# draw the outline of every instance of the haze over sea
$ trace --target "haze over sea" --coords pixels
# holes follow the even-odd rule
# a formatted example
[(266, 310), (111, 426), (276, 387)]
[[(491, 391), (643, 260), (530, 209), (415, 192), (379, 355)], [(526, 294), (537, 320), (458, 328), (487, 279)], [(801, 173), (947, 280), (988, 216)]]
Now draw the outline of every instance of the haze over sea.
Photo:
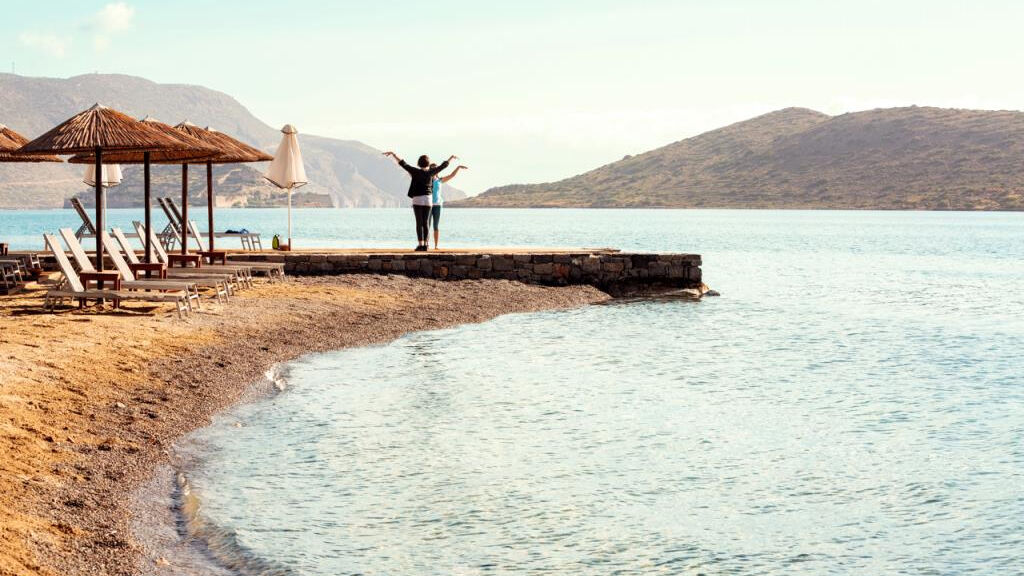
[[(233, 535), (215, 551), (282, 574), (994, 574), (1024, 573), (1024, 360), (1024, 213), (653, 210), (447, 210), (443, 220), (448, 245), (616, 246), (628, 250), (702, 252), (705, 281), (724, 295), (699, 302), (639, 300), (566, 311), (508, 316), (483, 324), (407, 336), (389, 345), (309, 356), (284, 367), (286, 391), (230, 411), (177, 447), (193, 464), (184, 471), (201, 503), (200, 519), (213, 533)], [(297, 246), (410, 246), (410, 210), (312, 210), (295, 212)], [(72, 212), (0, 213), (0, 228), (16, 246), (37, 247), (36, 231), (77, 224)], [(245, 226), (267, 234), (283, 230), (284, 211), (223, 211), (217, 228)], [(127, 225), (138, 212), (111, 210), (114, 224)]]

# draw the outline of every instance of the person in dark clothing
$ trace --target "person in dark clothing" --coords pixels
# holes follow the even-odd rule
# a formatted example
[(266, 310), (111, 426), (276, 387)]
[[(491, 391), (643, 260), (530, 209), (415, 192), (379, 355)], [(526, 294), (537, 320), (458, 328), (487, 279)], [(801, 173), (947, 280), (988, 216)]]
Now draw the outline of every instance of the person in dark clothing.
[(428, 224), (432, 202), (433, 181), (436, 175), (448, 167), (449, 163), (458, 157), (453, 155), (441, 164), (433, 168), (427, 155), (420, 156), (417, 162), (417, 167), (410, 166), (393, 152), (389, 151), (383, 154), (392, 157), (410, 176), (410, 186), (407, 195), (411, 198), (416, 222), (416, 229), (418, 241), (417, 251), (428, 251)]

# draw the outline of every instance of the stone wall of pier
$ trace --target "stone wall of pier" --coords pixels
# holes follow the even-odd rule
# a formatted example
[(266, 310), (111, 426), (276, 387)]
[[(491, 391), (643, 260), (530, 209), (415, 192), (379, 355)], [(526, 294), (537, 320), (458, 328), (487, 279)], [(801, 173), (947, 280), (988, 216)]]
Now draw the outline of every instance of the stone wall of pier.
[(231, 260), (284, 262), (287, 274), (302, 275), (333, 275), (357, 273), (400, 274), (408, 276), (455, 280), (468, 279), (505, 279), (545, 285), (590, 284), (618, 295), (651, 290), (665, 290), (700, 287), (702, 281), (700, 256), (690, 254), (622, 253), (608, 252), (551, 253), (376, 253), (372, 254), (260, 253), (233, 253)]

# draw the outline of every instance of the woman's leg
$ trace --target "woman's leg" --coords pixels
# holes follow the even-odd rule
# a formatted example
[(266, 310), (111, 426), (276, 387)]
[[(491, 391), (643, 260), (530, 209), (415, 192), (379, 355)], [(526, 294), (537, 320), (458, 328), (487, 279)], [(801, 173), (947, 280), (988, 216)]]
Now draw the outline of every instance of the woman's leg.
[(439, 243), (439, 222), (442, 210), (442, 205), (434, 205), (431, 209), (431, 218), (433, 225), (434, 245), (437, 250)]
[(417, 241), (417, 249), (422, 245), (422, 241), (420, 223), (420, 207), (416, 205), (412, 206), (414, 214), (416, 231)]
[(429, 215), (430, 207), (426, 206), (414, 205), (413, 208), (416, 221), (416, 231), (419, 246), (426, 246), (428, 242), (428, 226), (427, 222)]

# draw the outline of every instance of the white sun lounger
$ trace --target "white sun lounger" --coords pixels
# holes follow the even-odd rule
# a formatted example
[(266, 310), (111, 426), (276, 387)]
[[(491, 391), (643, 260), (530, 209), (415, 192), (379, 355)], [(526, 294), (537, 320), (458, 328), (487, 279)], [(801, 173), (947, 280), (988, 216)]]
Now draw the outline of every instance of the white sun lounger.
[(21, 286), (23, 279), (20, 266), (20, 262), (16, 260), (0, 259), (0, 282), (2, 282), (3, 288), (8, 291), (13, 291)]
[[(164, 280), (136, 280), (133, 273), (118, 253), (109, 255), (116, 265), (119, 258), (124, 267), (117, 270), (121, 278), (121, 286), (123, 290), (158, 290), (182, 291), (188, 295), (187, 303), (191, 311), (191, 300), (199, 301), (198, 286), (193, 282), (181, 280), (176, 281)], [(95, 269), (81, 245), (70, 228), (60, 228), (59, 232), (71, 253), (80, 272), (94, 272)], [(107, 251), (110, 251), (109, 235), (104, 234), (108, 240), (103, 244)]]
[(64, 278), (63, 286), (47, 291), (44, 302), (44, 309), (52, 312), (57, 304), (67, 299), (77, 300), (81, 303), (88, 299), (108, 299), (118, 301), (136, 301), (175, 304), (178, 317), (182, 319), (182, 312), (189, 313), (188, 295), (185, 291), (169, 292), (136, 292), (105, 290), (87, 290), (66, 255), (56, 236), (49, 234), (43, 234), (46, 245), (55, 258), (59, 268)]
[(176, 216), (171, 211), (166, 203), (165, 198), (159, 197), (157, 199), (159, 207), (162, 209), (168, 219), (168, 223), (165, 227), (159, 234), (160, 240), (166, 249), (171, 249), (180, 238), (180, 229), (178, 225)]
[(95, 237), (95, 227), (88, 213), (85, 209), (79, 198), (73, 197), (69, 201), (82, 221), (82, 223), (75, 233), (76, 238), (81, 239), (85, 237)]
[[(201, 286), (215, 288), (217, 292), (218, 299), (222, 296), (226, 299), (233, 294), (233, 280), (231, 274), (221, 274), (206, 272), (202, 269), (182, 269), (166, 268), (166, 279), (179, 279), (194, 282)], [(141, 263), (128, 239), (120, 228), (113, 228), (111, 232), (116, 244), (112, 241), (106, 251), (111, 252), (119, 252), (119, 257), (122, 253), (127, 260), (126, 266), (133, 271), (132, 265)], [(120, 250), (117, 250), (119, 244)]]
[[(250, 287), (253, 285), (251, 271), (248, 267), (234, 266), (211, 265), (207, 264), (199, 268), (173, 268), (178, 273), (211, 274), (226, 274), (231, 276), (232, 281), (236, 287)], [(170, 270), (171, 265), (169, 256), (162, 246), (158, 245), (155, 235), (152, 238), (153, 249), (158, 261), (166, 264)], [(143, 239), (146, 232), (144, 227), (141, 222), (134, 221), (133, 224), (139, 237)]]
[[(204, 265), (200, 268), (176, 268), (175, 272), (190, 271), (198, 273), (230, 274), (237, 285), (251, 287), (252, 285), (252, 279), (251, 268), (245, 265), (233, 265), (229, 266), (219, 265)], [(170, 269), (170, 262), (167, 252), (159, 244), (154, 233), (151, 239), (154, 251), (158, 261), (168, 265)], [(141, 222), (134, 221), (133, 224), (140, 238), (145, 238), (146, 230)]]
[(197, 306), (199, 305), (199, 298), (198, 287), (209, 288), (213, 290), (213, 297), (220, 301), (228, 299), (229, 293), (228, 280), (223, 278), (195, 277), (183, 278), (179, 277), (160, 279), (136, 279), (135, 272), (123, 257), (118, 245), (108, 233), (104, 230), (102, 240), (105, 249), (123, 279), (127, 277), (139, 282), (149, 285), (166, 284), (181, 284), (189, 286), (194, 289)]
[[(178, 207), (173, 198), (167, 197), (157, 199), (168, 218), (170, 223), (163, 233), (167, 234), (169, 228), (173, 228), (177, 236), (170, 244), (176, 241), (180, 241), (181, 235), (182, 215)], [(215, 238), (239, 238), (243, 249), (246, 250), (262, 250), (261, 238), (259, 233), (251, 232), (238, 233), (234, 232), (228, 232), (218, 233), (211, 231)], [(201, 244), (201, 239), (202, 235), (196, 230), (189, 229), (190, 237), (193, 233), (200, 251), (206, 250)]]
[[(249, 268), (254, 271), (264, 272), (269, 279), (273, 280), (275, 276), (279, 277), (283, 277), (284, 273), (284, 263), (268, 263), (240, 262), (234, 262), (229, 259), (225, 265), (230, 266), (244, 266)], [(189, 220), (190, 237), (196, 238), (196, 242), (199, 247), (200, 252), (204, 251), (199, 241), (200, 232), (195, 220)]]

